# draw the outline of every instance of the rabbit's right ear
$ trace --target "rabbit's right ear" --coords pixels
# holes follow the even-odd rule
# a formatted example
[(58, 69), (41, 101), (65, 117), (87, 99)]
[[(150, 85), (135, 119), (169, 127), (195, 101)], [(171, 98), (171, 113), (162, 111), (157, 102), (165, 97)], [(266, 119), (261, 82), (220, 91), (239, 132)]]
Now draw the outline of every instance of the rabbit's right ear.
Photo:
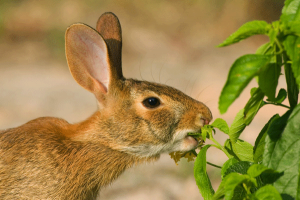
[(86, 25), (82, 24), (74, 24), (67, 29), (66, 34), (66, 56), (70, 71), (75, 80), (83, 87), (94, 94), (100, 103), (104, 103), (105, 95), (108, 91), (109, 84), (112, 77), (111, 73), (112, 73), (107, 46), (104, 40), (98, 32), (92, 28)]
[(107, 12), (103, 14), (99, 17), (99, 18), (96, 25), (96, 30), (98, 31), (105, 41), (110, 55), (111, 63), (114, 67), (114, 71), (113, 74), (115, 74), (117, 79), (118, 78), (122, 78), (123, 77), (122, 70), (121, 55), (122, 47), (122, 34), (120, 22), (115, 14), (111, 12)]

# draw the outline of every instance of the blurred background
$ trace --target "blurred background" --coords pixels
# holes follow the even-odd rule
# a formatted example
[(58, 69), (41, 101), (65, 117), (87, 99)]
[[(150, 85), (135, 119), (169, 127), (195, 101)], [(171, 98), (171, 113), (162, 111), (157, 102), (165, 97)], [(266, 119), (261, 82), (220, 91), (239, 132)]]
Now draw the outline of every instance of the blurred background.
[[(265, 20), (269, 22), (279, 19), (284, 0), (143, 0), (88, 0), (84, 1), (76, 0), (0, 0), (0, 129), (18, 126), (34, 118), (42, 116), (51, 116), (63, 118), (72, 123), (86, 119), (97, 109), (95, 97), (76, 84), (69, 73), (64, 54), (64, 33), (67, 27), (76, 22), (82, 22), (94, 27), (99, 16), (104, 12), (113, 11), (119, 18), (122, 26), (123, 38), (123, 72), (126, 77), (148, 80), (168, 84), (203, 102), (210, 107), (215, 119), (222, 116), (230, 125), (236, 113), (245, 105), (250, 95), (249, 88), (257, 85), (254, 80), (231, 107), (227, 113), (221, 116), (218, 111), (218, 98), (226, 79), (230, 66), (239, 56), (249, 53), (255, 53), (256, 48), (267, 41), (267, 36), (255, 36), (233, 46), (222, 48), (215, 47), (245, 22), (253, 20)], [(115, 182), (101, 191), (101, 199), (114, 200), (136, 199), (183, 200), (196, 200), (202, 199), (194, 180), (193, 173), (193, 163), (184, 160), (180, 161), (177, 167), (168, 155), (162, 155), (158, 162), (141, 165), (128, 170)], [(249, 127), (243, 133), (242, 138), (253, 144), (257, 135), (263, 126), (275, 112), (282, 114), (284, 110), (270, 106), (262, 109)], [(208, 152), (207, 158), (210, 162), (221, 165), (226, 159), (222, 152), (211, 148)], [(208, 173), (213, 182), (213, 188), (217, 188), (220, 181), (220, 170), (208, 166)], [(226, 135), (218, 132), (214, 137), (221, 143), (227, 139)], [(285, 87), (285, 82), (281, 80), (278, 87)]]

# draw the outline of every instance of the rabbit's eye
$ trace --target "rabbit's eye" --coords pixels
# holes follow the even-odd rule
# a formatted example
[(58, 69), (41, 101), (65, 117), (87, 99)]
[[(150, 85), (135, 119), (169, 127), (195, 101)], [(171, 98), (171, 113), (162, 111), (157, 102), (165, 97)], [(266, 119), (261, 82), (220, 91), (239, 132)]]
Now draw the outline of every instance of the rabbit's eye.
[(159, 99), (154, 97), (151, 97), (146, 99), (142, 102), (144, 106), (148, 108), (155, 108), (159, 106), (160, 105), (160, 101)]

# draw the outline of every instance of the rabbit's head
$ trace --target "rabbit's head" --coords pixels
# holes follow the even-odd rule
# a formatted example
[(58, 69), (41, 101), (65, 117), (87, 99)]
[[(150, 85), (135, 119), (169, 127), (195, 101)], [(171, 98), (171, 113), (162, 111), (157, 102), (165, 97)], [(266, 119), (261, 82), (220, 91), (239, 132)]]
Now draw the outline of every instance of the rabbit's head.
[(212, 118), (210, 110), (202, 103), (195, 100), (176, 89), (165, 85), (150, 82), (124, 78), (122, 73), (121, 62), (121, 50), (122, 46), (121, 37), (121, 30), (119, 22), (116, 16), (111, 13), (105, 13), (99, 19), (97, 23), (97, 30), (83, 24), (75, 24), (68, 28), (66, 35), (66, 52), (68, 64), (71, 72), (75, 80), (82, 86), (95, 95), (99, 103), (99, 110), (94, 117), (94, 124), (82, 135), (75, 137), (91, 142), (101, 142), (114, 149), (143, 157), (149, 157), (156, 156), (163, 152), (184, 151), (188, 151), (197, 147), (197, 141), (187, 133), (200, 132), (202, 126), (209, 123)]

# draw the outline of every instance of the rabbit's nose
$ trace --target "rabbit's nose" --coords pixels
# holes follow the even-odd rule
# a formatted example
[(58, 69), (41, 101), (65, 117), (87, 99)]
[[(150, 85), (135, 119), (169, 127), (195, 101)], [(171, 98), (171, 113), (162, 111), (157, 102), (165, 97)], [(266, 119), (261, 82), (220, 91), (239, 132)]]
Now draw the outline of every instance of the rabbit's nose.
[(204, 126), (204, 125), (208, 125), (210, 121), (211, 120), (209, 120), (205, 118), (201, 117), (200, 119), (200, 123)]
[(210, 121), (212, 121), (213, 117), (211, 110), (205, 105), (206, 109), (204, 113), (203, 119), (205, 120), (204, 124), (206, 125), (209, 124)]
[(205, 125), (209, 124), (210, 120), (206, 119), (202, 119), (204, 120), (204, 125)]

